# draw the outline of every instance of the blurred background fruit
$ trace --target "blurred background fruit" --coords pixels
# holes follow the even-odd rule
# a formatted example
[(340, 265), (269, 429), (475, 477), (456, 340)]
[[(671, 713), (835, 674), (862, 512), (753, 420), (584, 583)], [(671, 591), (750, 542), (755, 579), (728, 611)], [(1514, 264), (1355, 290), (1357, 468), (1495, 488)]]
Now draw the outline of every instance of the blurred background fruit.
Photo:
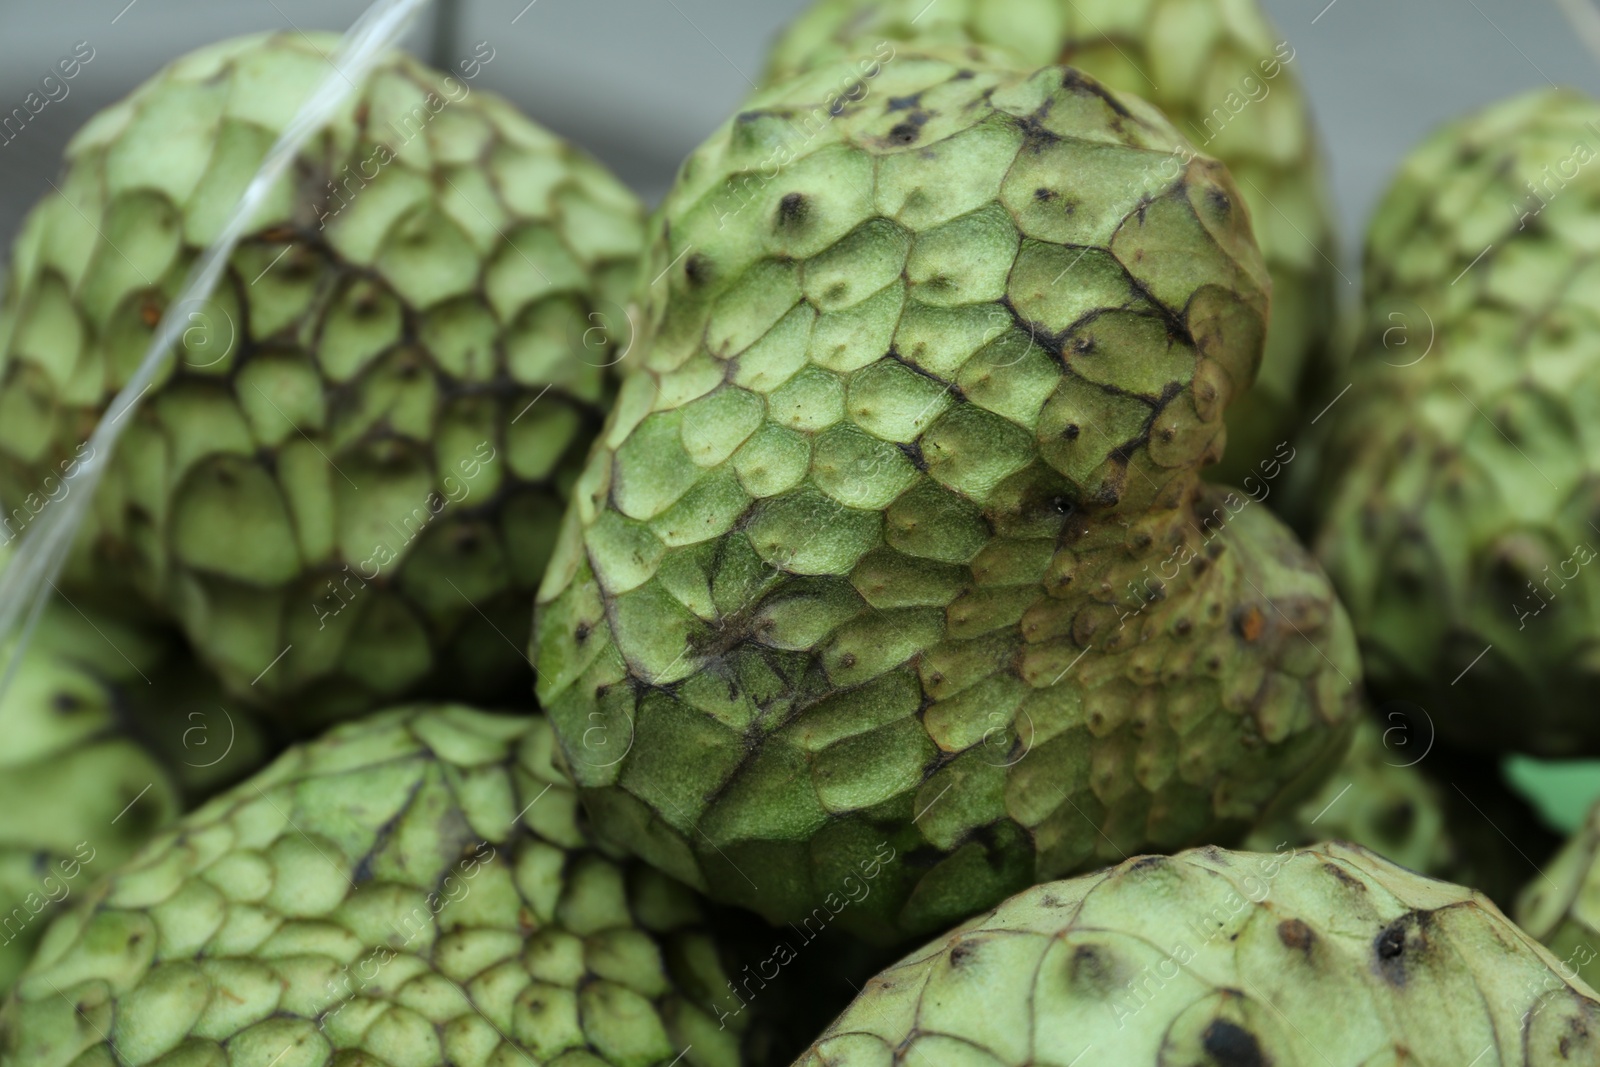
[[(1600, 261), (1600, 103), (1578, 94), (1545, 90), (1516, 97), (1443, 128), (1412, 152), (1373, 219), (1367, 251), (1365, 329), (1351, 368), (1355, 386), (1329, 417), (1315, 508), (1320, 518), (1315, 547), (1352, 616), (1375, 698), (1404, 700), (1428, 709), (1444, 740), (1489, 751), (1516, 750), (1549, 757), (1600, 753), (1600, 565), (1600, 370), (1592, 359), (1600, 340)], [(1395, 322), (1420, 315), (1430, 324), (1428, 349), (1397, 351)]]
[[(641, 242), (641, 209), (630, 193), (594, 162), (471, 83), (492, 50), (479, 49), (444, 76), (400, 55), (387, 59), (300, 155), (251, 224), (216, 292), (192, 309), (179, 353), (126, 426), (63, 584), (71, 593), (108, 601), (140, 595), (154, 614), (175, 619), (232, 696), (308, 724), (361, 713), (387, 697), (440, 690), (526, 704), (528, 603), (548, 559), (565, 493), (611, 398), (610, 378), (628, 343), (625, 308)], [(83, 443), (113, 394), (127, 382), (198, 252), (215, 238), (275, 137), (326, 76), (334, 38), (289, 32), (223, 41), (178, 60), (86, 126), (68, 148), (68, 166), (16, 241), (0, 322), (0, 487), (13, 537), (48, 505), (59, 477), (90, 458)]]
[(1543, 941), (1554, 955), (1593, 986), (1600, 981), (1600, 804), (1596, 805), (1557, 855), (1525, 884), (1510, 915), (1529, 933)]
[[(767, 52), (782, 28), (809, 6), (808, 0), (773, 0), (755, 5), (737, 0), (615, 0), (578, 4), (500, 0), (438, 0), (408, 39), (407, 48), (436, 67), (451, 67), (485, 40), (498, 54), (479, 84), (507, 97), (536, 121), (591, 150), (651, 204), (663, 195), (681, 161), (760, 80)], [(1455, 0), (1336, 0), (1263, 0), (1262, 7), (1297, 53), (1295, 62), (1329, 150), (1333, 196), (1341, 223), (1341, 269), (1355, 279), (1363, 223), (1402, 155), (1440, 122), (1520, 90), (1555, 83), (1600, 90), (1600, 71), (1553, 3), (1475, 0), (1476, 10)], [(365, 6), (362, 0), (239, 0), (222, 6), (202, 0), (139, 0), (123, 15), (124, 1), (101, 8), (11, 5), (0, 11), (0, 91), (9, 111), (78, 40), (88, 40), (97, 55), (62, 100), (50, 103), (16, 142), (0, 151), (0, 238), (8, 239), (57, 168), (66, 139), (95, 111), (122, 96), (177, 54), (237, 34), (267, 30), (346, 28)]]
[(10, 985), (55, 914), (177, 817), (182, 809), (261, 766), (270, 744), (249, 713), (222, 707), (220, 689), (186, 653), (176, 632), (137, 626), (104, 614), (85, 614), (77, 604), (61, 599), (47, 606), (0, 699), (0, 895), (0, 994)]

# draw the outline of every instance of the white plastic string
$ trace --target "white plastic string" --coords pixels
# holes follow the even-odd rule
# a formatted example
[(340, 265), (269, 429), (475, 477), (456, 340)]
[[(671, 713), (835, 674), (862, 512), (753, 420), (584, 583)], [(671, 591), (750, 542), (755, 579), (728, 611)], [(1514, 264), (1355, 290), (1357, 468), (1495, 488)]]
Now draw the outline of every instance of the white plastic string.
[(429, 0), (375, 0), (343, 36), (330, 59), (331, 71), (303, 105), (266, 156), (220, 234), (192, 266), (179, 293), (167, 309), (135, 374), (114, 398), (89, 439), (90, 456), (61, 478), (65, 493), (43, 511), (26, 532), (15, 555), (0, 573), (0, 646), (7, 658), (0, 676), (0, 699), (4, 696), (27, 643), (71, 549), (120, 434), (167, 360), (175, 357), (175, 347), (187, 326), (189, 310), (210, 297), (253, 217), (306, 142), (319, 131), (363, 84), (377, 63), (397, 43)]

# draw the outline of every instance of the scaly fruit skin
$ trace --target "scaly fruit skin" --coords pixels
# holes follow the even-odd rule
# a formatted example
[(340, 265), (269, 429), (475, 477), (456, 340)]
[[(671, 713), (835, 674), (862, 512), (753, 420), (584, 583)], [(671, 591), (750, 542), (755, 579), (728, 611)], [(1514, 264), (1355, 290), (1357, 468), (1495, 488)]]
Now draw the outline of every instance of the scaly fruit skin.
[[(54, 598), (43, 610), (20, 657), (13, 664), (12, 647), (0, 650), (0, 847), (0, 996), (9, 989), (60, 904), (118, 865), (183, 809), (266, 763), (271, 743), (254, 715), (236, 706), (228, 710), (215, 680), (194, 661), (171, 628), (151, 627)], [(0, 572), (10, 563), (10, 553), (0, 545)]]
[(1413, 1063), (1535, 1067), (1600, 1062), (1600, 1000), (1584, 981), (1563, 979), (1558, 961), (1472, 890), (1421, 877), (1359, 847), (1337, 843), (1276, 855), (1199, 848), (1170, 857), (1140, 856), (1105, 872), (1031, 889), (919, 950), (876, 978), (795, 1067), (883, 1067), (924, 1064), (982, 1067), (1067, 1067), (1071, 1064), (1350, 1067)]
[[(101, 620), (111, 639), (75, 625), (77, 617), (66, 605), (53, 604), (45, 611), (0, 700), (0, 866), (0, 995), (8, 990), (63, 901), (80, 897), (100, 874), (112, 870), (179, 813), (180, 790), (166, 767), (153, 756), (126, 717), (124, 655), (149, 667), (155, 643)], [(137, 666), (125, 670), (137, 685)], [(115, 638), (117, 649), (103, 642)]]
[(1564, 965), (1592, 985), (1600, 981), (1600, 804), (1591, 810), (1586, 822), (1551, 860), (1542, 864), (1540, 872), (1528, 881), (1517, 900), (1513, 913), (1520, 926), (1547, 946)]
[(1342, 358), (1338, 324), (1337, 242), (1327, 187), (1327, 170), (1306, 97), (1292, 66), (1295, 56), (1254, 0), (941, 0), (930, 7), (925, 0), (819, 0), (778, 40), (768, 64), (769, 85), (808, 68), (853, 66), (852, 76), (884, 40), (899, 49), (908, 44), (976, 42), (1004, 50), (1029, 70), (1051, 63), (1078, 67), (1116, 91), (1137, 94), (1158, 106), (1190, 141), (1228, 167), (1251, 214), (1255, 234), (1273, 281), (1271, 321), (1262, 373), (1227, 413), (1228, 449), (1218, 465), (1205, 473), (1211, 481), (1253, 489), (1247, 478), (1263, 481), (1260, 464), (1271, 459), (1280, 443), (1300, 435)]
[(548, 1063), (566, 1067), (641, 1067), (669, 1062), (691, 1045), (682, 1062), (707, 1067), (737, 1064), (737, 1025), (719, 1031), (714, 1014), (732, 1002), (713, 942), (698, 927), (698, 905), (684, 888), (639, 865), (623, 866), (591, 846), (543, 718), (491, 716), (459, 706), (402, 708), (336, 729), (315, 742), (293, 748), (260, 775), (187, 816), (54, 924), (0, 1015), (0, 1063), (12, 1067), (165, 1063), (299, 1067), (354, 1063), (419, 1067)]
[(1353, 616), (1374, 692), (1423, 706), (1446, 740), (1473, 747), (1560, 756), (1600, 750), (1600, 566), (1591, 566), (1600, 542), (1600, 375), (1588, 353), (1600, 335), (1600, 313), (1593, 296), (1600, 279), (1600, 165), (1600, 104), (1568, 91), (1522, 95), (1439, 130), (1408, 157), (1372, 220), (1366, 253), (1367, 325), (1351, 391), (1331, 411), (1318, 502), (1320, 518), (1316, 548)]
[[(448, 78), (400, 55), (387, 59), (292, 165), (250, 227), (213, 299), (190, 310), (184, 344), (129, 426), (97, 498), (85, 542), (95, 566), (78, 568), (82, 588), (117, 596), (130, 585), (180, 624), (233, 692), (311, 721), (368, 710), (381, 698), (409, 692), (525, 692), (527, 607), (551, 551), (565, 497), (611, 394), (605, 366), (620, 356), (624, 330), (616, 320), (638, 262), (643, 218), (636, 199), (598, 165), (470, 82), (483, 50)], [(59, 190), (36, 206), (17, 241), (0, 324), (0, 496), (8, 503), (3, 538), (16, 537), (58, 493), (58, 475), (89, 457), (80, 449), (111, 396), (127, 379), (192, 261), (215, 236), (275, 138), (331, 70), (325, 57), (337, 38), (290, 33), (235, 39), (185, 56), (89, 123), (70, 144)]]
[[(1223, 167), (1201, 156), (1161, 180), (1179, 136), (1153, 108), (1062, 67), (1026, 76), (957, 55), (899, 55), (856, 106), (822, 107), (836, 79), (824, 71), (762, 94), (687, 161), (656, 222), (638, 358), (580, 483), (540, 598), (539, 689), (599, 831), (711, 895), (793, 923), (829, 910), (829, 923), (881, 941), (940, 928), (1037, 880), (1100, 865), (1130, 850), (1178, 847), (1244, 831), (1277, 794), (1321, 759), (1336, 761), (1361, 680), (1349, 628), (1321, 572), (1265, 508), (1199, 482), (1198, 471), (1219, 447), (1225, 405), (1251, 381), (1264, 331), (1267, 284), (1243, 208)], [(871, 891), (839, 912), (843, 893), (866, 877)]]

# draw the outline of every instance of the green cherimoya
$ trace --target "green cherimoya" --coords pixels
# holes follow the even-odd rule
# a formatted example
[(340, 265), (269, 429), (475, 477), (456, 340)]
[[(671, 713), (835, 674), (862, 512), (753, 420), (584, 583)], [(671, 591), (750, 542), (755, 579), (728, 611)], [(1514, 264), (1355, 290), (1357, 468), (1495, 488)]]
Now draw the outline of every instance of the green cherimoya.
[(150, 749), (128, 714), (126, 695), (155, 658), (155, 642), (101, 618), (92, 629), (67, 605), (50, 605), (41, 618), (30, 645), (17, 662), (0, 700), (0, 933), (0, 994), (9, 988), (62, 902), (82, 895), (99, 874), (111, 870), (179, 813), (180, 789), (171, 772)]
[(1473, 891), (1417, 875), (1357, 846), (1330, 844), (1275, 855), (1202, 848), (1169, 857), (1139, 856), (1105, 872), (1032, 888), (920, 949), (874, 979), (796, 1067), (884, 1067), (923, 1064), (956, 1067), (1071, 1067), (1077, 1065), (1236, 1067), (1372, 1067), (1413, 1063), (1535, 1067), (1600, 1062), (1600, 999), (1544, 949)]
[[(176, 620), (234, 693), (310, 719), (368, 709), (379, 696), (439, 689), (525, 693), (527, 606), (551, 551), (565, 497), (610, 397), (605, 366), (623, 353), (622, 309), (643, 239), (638, 202), (601, 167), (473, 83), (494, 52), (483, 44), (447, 76), (399, 54), (387, 59), (303, 151), (252, 222), (213, 298), (179, 312), (189, 324), (175, 357), (128, 427), (96, 500), (76, 571), (82, 591), (136, 590)], [(87, 124), (68, 148), (65, 172), (21, 229), (0, 319), (0, 492), (5, 540), (18, 536), (60, 493), (59, 476), (89, 457), (84, 443), (112, 394), (127, 380), (195, 257), (215, 238), (275, 139), (332, 69), (333, 36), (287, 33), (230, 40), (183, 57)]]
[(261, 774), (186, 816), (55, 922), (0, 1014), (0, 1063), (10, 1067), (147, 1064), (306, 1067), (335, 1063), (423, 1067), (508, 1067), (529, 1062), (567, 1067), (639, 1067), (676, 1062), (711, 1067), (737, 1064), (738, 1027), (716, 1025), (734, 998), (689, 891), (642, 865), (621, 865), (590, 846), (569, 781), (554, 762), (554, 738), (541, 717), (507, 717), (447, 706), (402, 708), (345, 726), (290, 750)]
[(833, 111), (821, 104), (835, 79), (824, 71), (763, 93), (687, 161), (658, 218), (637, 359), (580, 482), (539, 600), (539, 689), (599, 829), (682, 880), (779, 921), (823, 920), (879, 938), (938, 929), (1037, 880), (1101, 865), (1130, 850), (1181, 847), (1245, 829), (1294, 780), (1337, 758), (1361, 681), (1348, 624), (1320, 570), (1263, 506), (1199, 482), (1198, 471), (1221, 445), (1223, 409), (1249, 383), (1262, 347), (1267, 284), (1243, 206), (1222, 166), (1201, 156), (1163, 178), (1179, 135), (1153, 108), (1064, 67), (1022, 76), (961, 54), (897, 57), (864, 102)]
[[(0, 655), (0, 933), (0, 994), (10, 986), (59, 904), (120, 863), (182, 809), (262, 765), (271, 745), (257, 719), (243, 708), (226, 706), (215, 680), (196, 663), (170, 628), (137, 625), (111, 614), (84, 610), (79, 603), (56, 600), (45, 606), (21, 656)], [(0, 570), (9, 555), (0, 547)]]
[(1256, 236), (1274, 284), (1265, 363), (1256, 383), (1228, 411), (1229, 444), (1226, 455), (1206, 476), (1222, 484), (1241, 484), (1272, 457), (1279, 443), (1298, 434), (1329, 384), (1327, 378), (1338, 359), (1336, 242), (1322, 154), (1307, 101), (1293, 68), (1296, 51), (1274, 31), (1256, 0), (938, 0), (819, 0), (780, 38), (769, 62), (768, 79), (779, 80), (805, 69), (852, 65), (838, 91), (853, 96), (905, 44), (978, 42), (1004, 50), (1029, 70), (1054, 62), (1079, 68), (1118, 92), (1137, 94), (1158, 106), (1196, 147), (1226, 164), (1251, 212)]
[(1552, 860), (1543, 863), (1537, 874), (1529, 879), (1517, 901), (1513, 913), (1520, 926), (1549, 947), (1569, 970), (1575, 970), (1590, 984), (1600, 983), (1600, 805), (1592, 808), (1586, 821)]
[(1600, 565), (1595, 564), (1600, 543), (1600, 371), (1591, 356), (1600, 327), (1600, 104), (1571, 92), (1543, 91), (1511, 99), (1438, 131), (1408, 156), (1372, 220), (1366, 252), (1367, 326), (1350, 393), (1332, 409), (1317, 504), (1321, 514), (1316, 548), (1350, 610), (1374, 692), (1422, 705), (1448, 741), (1491, 749), (1511, 748), (1550, 756), (1600, 750)]

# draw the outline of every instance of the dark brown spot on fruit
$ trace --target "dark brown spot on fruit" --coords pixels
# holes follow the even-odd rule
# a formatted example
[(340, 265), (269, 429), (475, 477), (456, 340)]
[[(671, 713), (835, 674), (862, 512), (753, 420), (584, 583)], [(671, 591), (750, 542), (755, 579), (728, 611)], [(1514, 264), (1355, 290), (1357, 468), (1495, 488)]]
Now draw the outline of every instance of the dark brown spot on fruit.
[(1404, 986), (1406, 981), (1406, 962), (1407, 928), (1415, 920), (1415, 913), (1409, 913), (1387, 926), (1373, 940), (1373, 952), (1377, 969), (1392, 986)]
[(1248, 1031), (1229, 1021), (1218, 1019), (1208, 1025), (1202, 1036), (1202, 1047), (1213, 1063), (1220, 1067), (1270, 1067), (1270, 1061), (1264, 1055), (1256, 1038)]
[(1293, 918), (1279, 922), (1277, 930), (1280, 941), (1288, 948), (1299, 950), (1308, 955), (1317, 936), (1305, 922), (1297, 918)]
[(1221, 188), (1213, 187), (1207, 191), (1206, 198), (1208, 205), (1220, 216), (1226, 216), (1231, 212), (1232, 204), (1231, 198)]
[(1079, 945), (1074, 951), (1068, 966), (1070, 980), (1073, 985), (1096, 990), (1105, 990), (1115, 985), (1115, 958), (1101, 946), (1091, 945)]
[(1036, 200), (1041, 202), (1050, 200), (1058, 195), (1055, 191), (1042, 187), (1035, 189), (1033, 196)]
[(1253, 643), (1260, 639), (1265, 629), (1266, 620), (1264, 614), (1257, 605), (1248, 605), (1239, 612), (1235, 619), (1235, 629), (1239, 636), (1248, 643)]
[(1069, 65), (1062, 73), (1062, 88), (1071, 91), (1081, 91), (1098, 96), (1117, 114), (1123, 117), (1131, 117), (1131, 114), (1123, 104), (1096, 81)]
[(576, 628), (575, 633), (576, 640), (580, 643), (586, 641), (591, 632), (591, 627), (586, 623), (580, 622)]
[(853, 653), (844, 653), (839, 660), (839, 666), (844, 669), (848, 669), (853, 667), (857, 664), (857, 659)]
[(1063, 431), (1062, 436), (1068, 440), (1075, 440), (1081, 435), (1081, 428), (1076, 424), (1069, 424)]
[(52, 699), (51, 704), (52, 711), (58, 714), (68, 714), (82, 710), (84, 706), (77, 696), (66, 692), (57, 692)]
[(977, 952), (977, 945), (967, 941), (962, 941), (952, 948), (950, 955), (950, 960), (952, 967), (959, 968), (970, 962), (975, 956)]
[(147, 298), (141, 304), (139, 313), (141, 322), (148, 328), (153, 329), (159, 324), (163, 308), (154, 298)]
[(914, 121), (898, 123), (888, 133), (887, 140), (891, 145), (907, 146), (916, 142), (920, 135), (921, 123)]
[(690, 255), (685, 264), (685, 277), (692, 286), (698, 287), (710, 280), (712, 267), (710, 259), (698, 253)]
[(1323, 869), (1349, 888), (1365, 892), (1366, 888), (1365, 884), (1352, 876), (1341, 867), (1335, 864), (1322, 863)]
[(781, 226), (794, 226), (804, 222), (809, 212), (809, 203), (803, 195), (797, 192), (790, 192), (780, 199), (778, 210), (778, 221)]

